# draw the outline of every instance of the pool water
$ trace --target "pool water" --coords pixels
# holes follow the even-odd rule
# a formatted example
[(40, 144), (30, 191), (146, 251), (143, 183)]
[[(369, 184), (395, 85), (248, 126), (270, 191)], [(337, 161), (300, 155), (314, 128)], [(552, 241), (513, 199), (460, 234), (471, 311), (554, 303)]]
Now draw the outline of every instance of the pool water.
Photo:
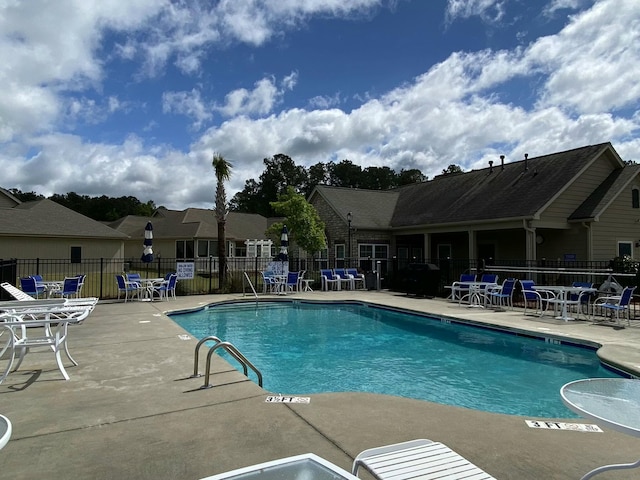
[[(559, 391), (564, 383), (583, 378), (620, 376), (601, 366), (594, 350), (573, 345), (557, 344), (535, 339), (358, 303), (269, 302), (261, 303), (224, 304), (193, 312), (171, 315), (172, 319), (199, 340), (211, 334), (234, 344), (262, 373), (264, 388), (270, 392), (291, 395), (353, 391), (387, 394), (505, 414), (558, 418), (577, 417), (562, 403)], [(223, 354), (235, 368), (242, 369), (234, 359)]]

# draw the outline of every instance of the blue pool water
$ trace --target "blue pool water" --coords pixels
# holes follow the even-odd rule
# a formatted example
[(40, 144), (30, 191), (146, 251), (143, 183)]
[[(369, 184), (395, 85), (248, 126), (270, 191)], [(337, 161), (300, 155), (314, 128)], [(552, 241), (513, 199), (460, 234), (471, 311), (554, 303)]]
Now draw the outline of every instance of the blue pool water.
[[(562, 402), (559, 391), (564, 383), (583, 378), (619, 376), (602, 366), (593, 350), (573, 345), (555, 344), (530, 338), (362, 304), (344, 303), (271, 302), (220, 305), (197, 311), (172, 315), (172, 319), (198, 339), (213, 335), (232, 343), (262, 372), (265, 390), (275, 393), (298, 395), (328, 392), (359, 391), (394, 395), (506, 414), (558, 418), (576, 417)], [(241, 368), (234, 359), (228, 358), (231, 365)]]

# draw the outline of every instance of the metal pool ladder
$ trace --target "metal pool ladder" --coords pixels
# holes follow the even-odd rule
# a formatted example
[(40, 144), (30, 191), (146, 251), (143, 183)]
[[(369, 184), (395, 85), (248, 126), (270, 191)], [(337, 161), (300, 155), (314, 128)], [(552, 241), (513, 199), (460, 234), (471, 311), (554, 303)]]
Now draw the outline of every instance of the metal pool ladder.
[(226, 351), (242, 365), (243, 369), (244, 375), (248, 377), (248, 367), (257, 375), (258, 381), (258, 386), (263, 387), (262, 374), (232, 343), (220, 340), (217, 336), (209, 336), (200, 340), (196, 346), (194, 358), (194, 374), (189, 378), (196, 378), (201, 376), (198, 372), (199, 349), (205, 342), (210, 341), (216, 342), (209, 350), (207, 356), (205, 374), (205, 384), (199, 388), (204, 389), (213, 388), (209, 381), (210, 376), (211, 358), (213, 354), (219, 347)]

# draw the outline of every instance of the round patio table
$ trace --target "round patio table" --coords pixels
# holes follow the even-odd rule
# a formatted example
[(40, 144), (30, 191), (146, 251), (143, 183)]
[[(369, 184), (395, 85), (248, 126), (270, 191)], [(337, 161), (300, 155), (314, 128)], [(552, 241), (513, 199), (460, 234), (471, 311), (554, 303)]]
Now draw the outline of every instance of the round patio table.
[(8, 442), (12, 433), (12, 425), (10, 421), (6, 416), (0, 415), (0, 449), (2, 449)]
[[(560, 391), (563, 402), (569, 408), (580, 415), (593, 420), (602, 425), (623, 433), (640, 438), (640, 380), (636, 379), (616, 378), (596, 378), (579, 380), (565, 384)], [(598, 474), (608, 470), (636, 468), (640, 466), (640, 460), (633, 463), (608, 465), (596, 468), (583, 476), (581, 480), (587, 480)]]

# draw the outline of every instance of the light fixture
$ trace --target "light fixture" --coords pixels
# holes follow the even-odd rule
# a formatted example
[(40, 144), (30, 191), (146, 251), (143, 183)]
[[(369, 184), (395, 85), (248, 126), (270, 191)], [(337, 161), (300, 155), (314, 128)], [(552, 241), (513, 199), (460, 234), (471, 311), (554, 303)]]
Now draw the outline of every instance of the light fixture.
[(544, 243), (545, 240), (543, 236), (539, 234), (536, 237), (536, 244), (540, 245), (540, 244)]

